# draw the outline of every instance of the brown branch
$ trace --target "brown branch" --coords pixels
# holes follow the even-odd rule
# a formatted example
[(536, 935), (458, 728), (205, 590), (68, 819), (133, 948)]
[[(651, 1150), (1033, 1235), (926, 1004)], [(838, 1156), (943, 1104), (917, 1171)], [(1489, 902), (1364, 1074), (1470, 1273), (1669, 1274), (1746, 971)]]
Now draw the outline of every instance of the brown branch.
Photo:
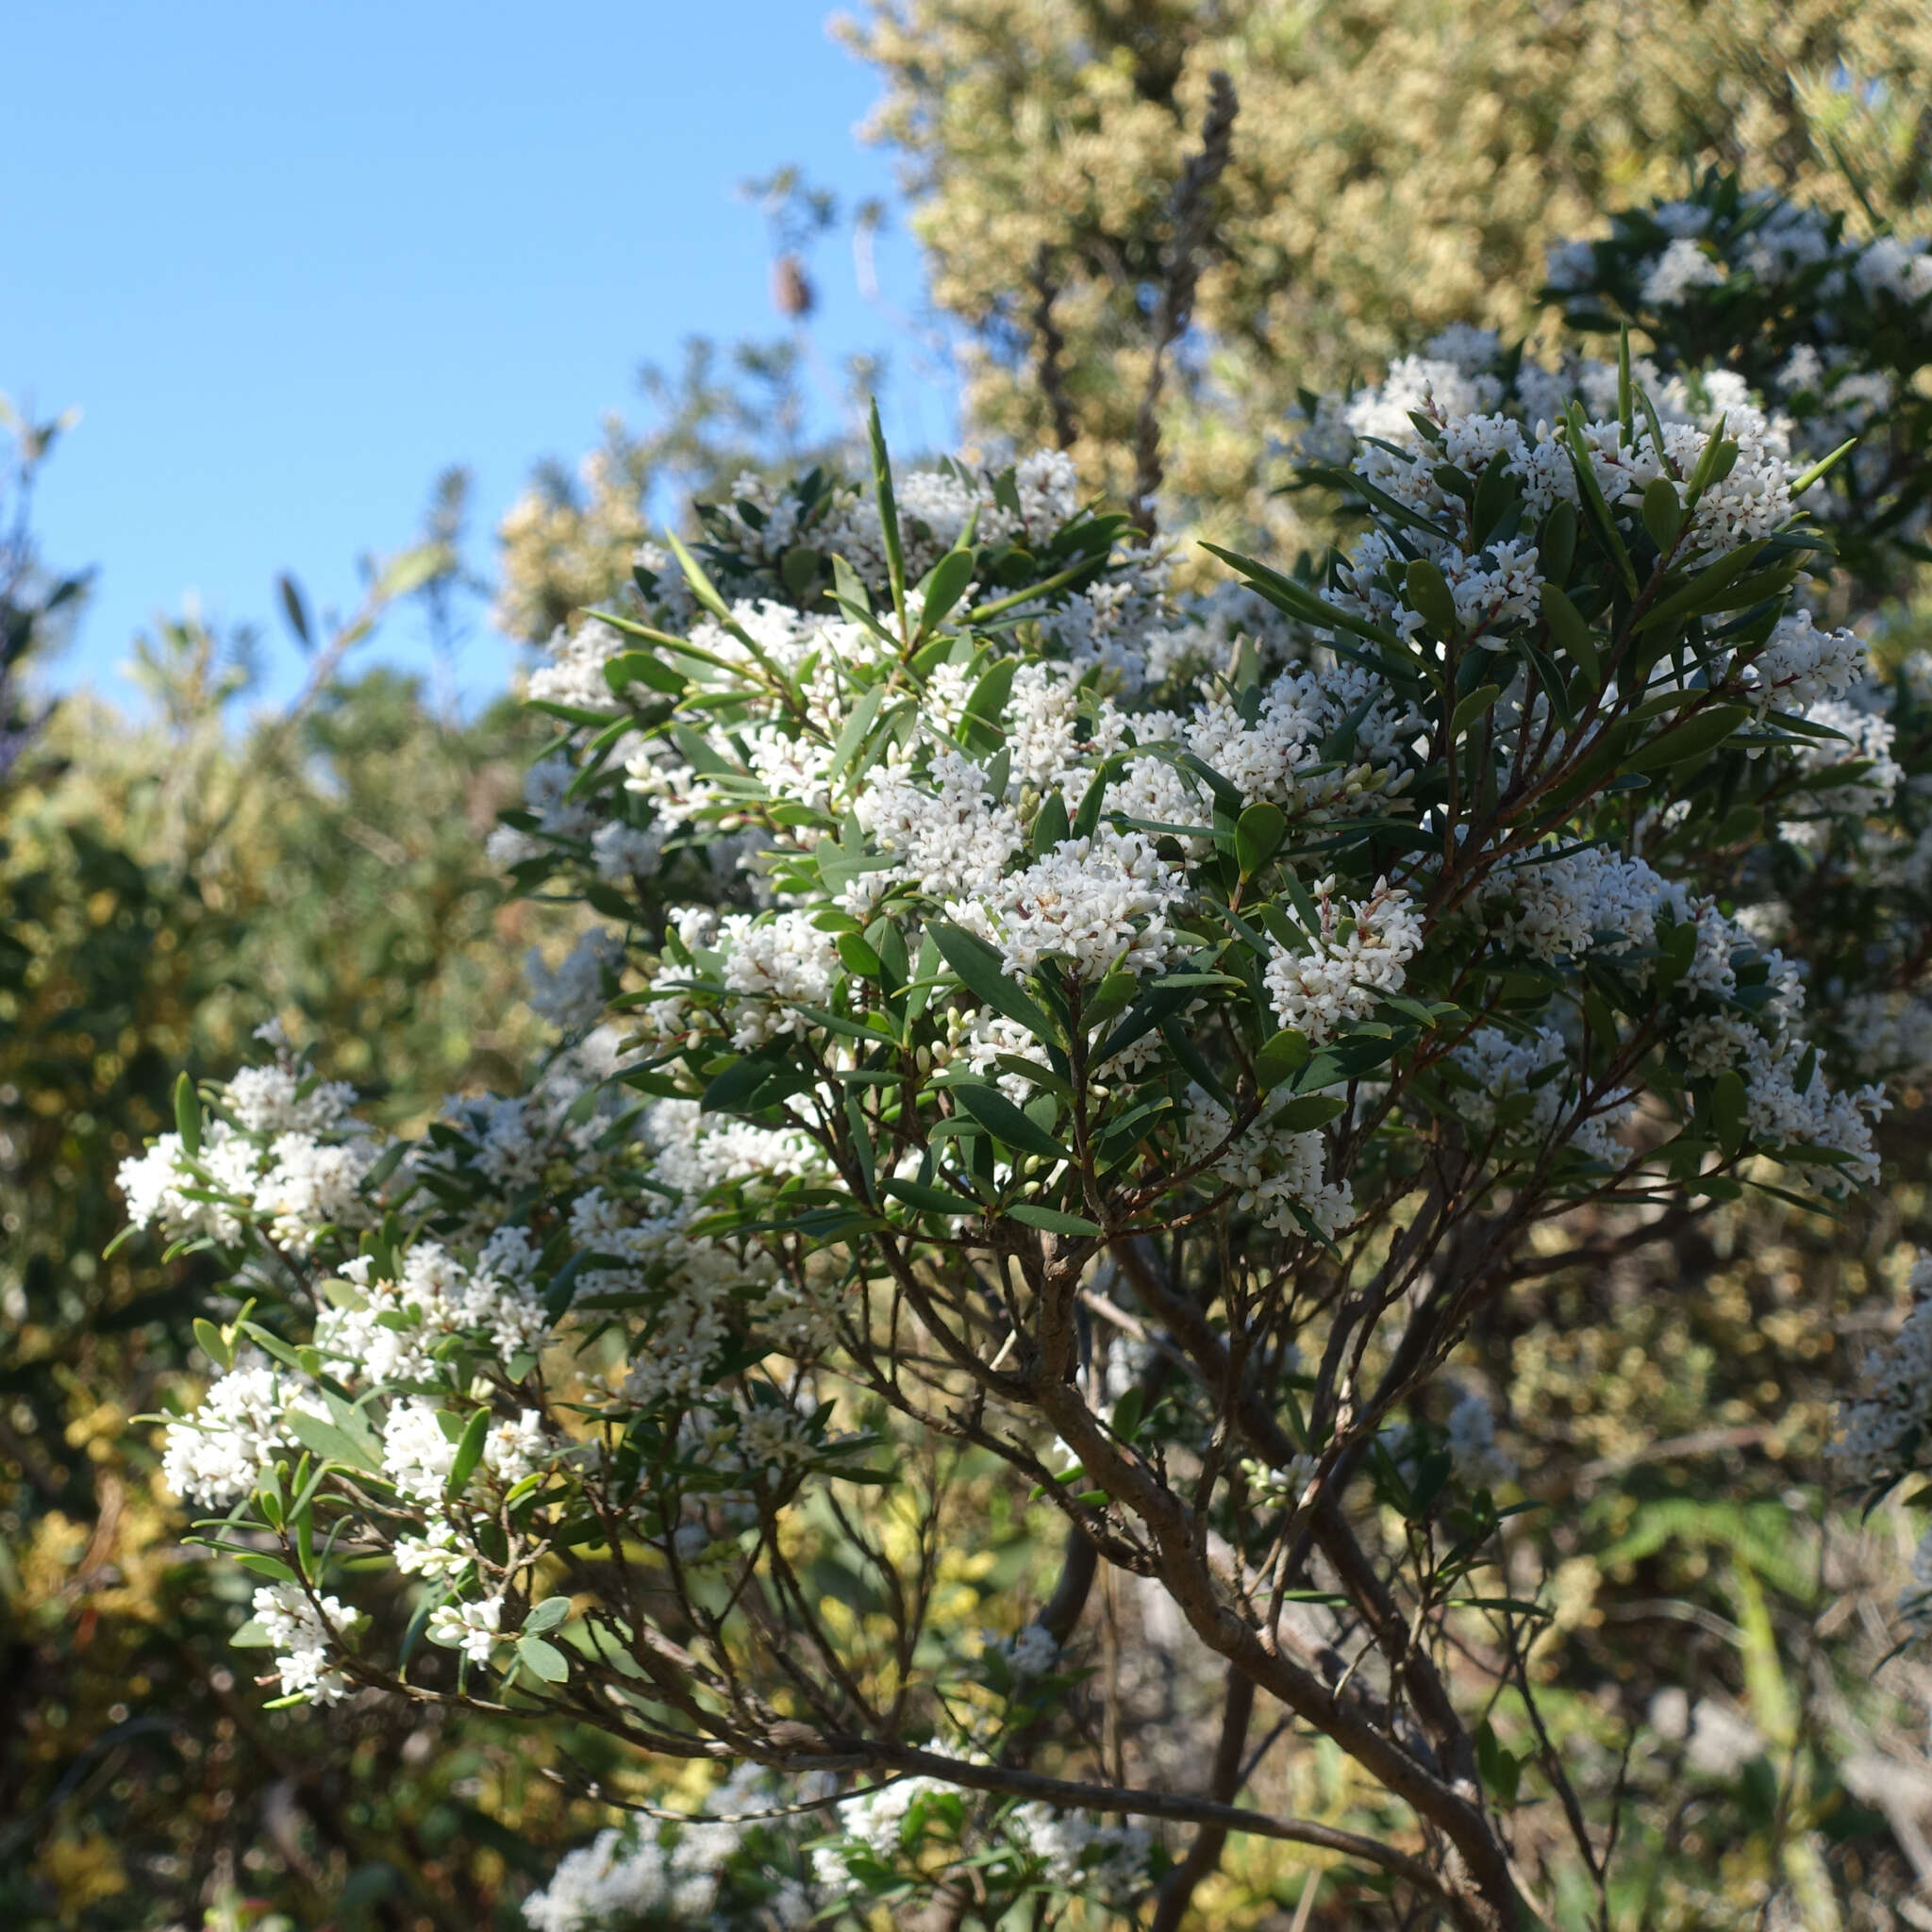
[(1053, 307), (1060, 289), (1051, 275), (1052, 255), (1047, 243), (1041, 244), (1028, 279), (1037, 298), (1030, 317), (1039, 346), (1038, 366), (1039, 383), (1050, 409), (1057, 447), (1063, 452), (1072, 450), (1077, 438), (1077, 424), (1073, 405), (1065, 386), (1065, 373), (1060, 360), (1067, 342), (1053, 315)]
[(1214, 227), (1212, 191), (1231, 158), (1233, 126), (1240, 106), (1229, 75), (1217, 70), (1209, 76), (1209, 99), (1200, 152), (1185, 163), (1170, 204), (1174, 227), (1167, 275), (1153, 325), (1150, 369), (1138, 411), (1135, 441), (1136, 473), (1130, 501), (1133, 523), (1150, 540), (1156, 532), (1154, 500), (1163, 478), (1158, 408), (1164, 383), (1166, 353), (1185, 332), (1191, 320), (1203, 253)]

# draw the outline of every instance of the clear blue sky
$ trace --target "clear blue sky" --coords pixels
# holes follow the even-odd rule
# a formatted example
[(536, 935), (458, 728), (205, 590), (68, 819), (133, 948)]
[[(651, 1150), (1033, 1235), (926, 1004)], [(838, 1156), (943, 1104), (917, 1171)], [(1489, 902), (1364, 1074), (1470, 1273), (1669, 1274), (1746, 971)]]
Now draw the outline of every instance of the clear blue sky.
[[(12, 0), (8, 11), (7, 192), (0, 199), (0, 388), (47, 412), (74, 404), (84, 415), (45, 473), (38, 518), (50, 562), (100, 567), (90, 611), (56, 678), (115, 691), (133, 629), (192, 589), (211, 615), (260, 623), (271, 647), (271, 690), (289, 690), (298, 667), (275, 613), (275, 575), (291, 568), (319, 606), (353, 604), (356, 557), (408, 541), (435, 473), (456, 460), (476, 473), (479, 564), (489, 561), (488, 531), (539, 456), (578, 457), (613, 407), (641, 417), (633, 373), (642, 360), (674, 361), (687, 334), (773, 335), (764, 221), (734, 193), (738, 181), (791, 160), (847, 199), (892, 192), (891, 159), (854, 135), (876, 91), (872, 75), (827, 38), (824, 0), (737, 0), (730, 5), (328, 0), (291, 5)], [(829, 357), (887, 340), (886, 323), (861, 301), (843, 242), (821, 248), (818, 338)], [(895, 436), (930, 444), (948, 434), (950, 398), (921, 386), (901, 355), (887, 410)], [(501, 686), (510, 654), (478, 625), (458, 667), (468, 699)], [(887, 295), (907, 307), (917, 299), (917, 253), (900, 228), (880, 251)], [(427, 653), (404, 617), (375, 652), (418, 665)]]

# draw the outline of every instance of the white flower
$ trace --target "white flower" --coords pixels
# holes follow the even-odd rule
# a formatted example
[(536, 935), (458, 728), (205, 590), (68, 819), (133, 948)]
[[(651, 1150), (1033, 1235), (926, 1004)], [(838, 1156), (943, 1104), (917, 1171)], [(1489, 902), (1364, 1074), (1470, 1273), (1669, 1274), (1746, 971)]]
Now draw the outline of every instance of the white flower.
[(223, 1101), (245, 1131), (271, 1136), (292, 1132), (319, 1134), (342, 1124), (357, 1098), (355, 1088), (346, 1083), (310, 1080), (308, 1093), (300, 1091), (304, 1081), (296, 1069), (279, 1063), (240, 1069), (222, 1089)]
[(741, 1001), (732, 1043), (741, 1049), (753, 1048), (783, 1034), (804, 1035), (810, 1024), (801, 1013), (786, 1010), (799, 1006), (825, 1007), (839, 968), (834, 937), (819, 928), (804, 911), (787, 911), (756, 921), (745, 915), (733, 915), (723, 922), (720, 945), (725, 951), (724, 984)]
[(525, 958), (525, 977), (529, 1005), (540, 1016), (564, 1032), (575, 1031), (591, 1024), (602, 1013), (605, 1003), (603, 984), (606, 972), (621, 961), (624, 950), (621, 935), (607, 927), (597, 927), (581, 934), (565, 958), (553, 970), (546, 965), (540, 950), (532, 948)]
[(282, 1419), (289, 1399), (275, 1370), (258, 1362), (240, 1363), (212, 1386), (193, 1418), (170, 1425), (165, 1441), (161, 1474), (168, 1488), (183, 1499), (212, 1507), (225, 1507), (251, 1491), (278, 1448), (294, 1446)]
[(559, 625), (548, 642), (551, 662), (530, 674), (527, 688), (527, 698), (608, 712), (614, 701), (604, 672), (608, 661), (627, 648), (625, 638), (612, 625), (590, 617), (573, 634)]
[(331, 1595), (312, 1600), (298, 1583), (279, 1583), (257, 1588), (252, 1598), (255, 1620), (278, 1654), (275, 1662), (283, 1695), (305, 1694), (311, 1703), (335, 1703), (344, 1695), (348, 1687), (345, 1678), (328, 1664), (336, 1638), (359, 1619)]
[(1681, 304), (1694, 289), (1722, 285), (1728, 277), (1724, 265), (1688, 234), (1672, 241), (1646, 271), (1641, 292), (1643, 303), (1660, 308)]
[(1008, 974), (1019, 977), (1035, 972), (1049, 957), (1065, 961), (1076, 978), (1095, 982), (1116, 965), (1134, 974), (1159, 970), (1179, 942), (1166, 924), (1166, 914), (1187, 891), (1183, 873), (1158, 857), (1146, 836), (1103, 828), (1089, 838), (1065, 840), (980, 900), (949, 909), (971, 924), (989, 930)]
[(956, 752), (943, 749), (933, 756), (928, 776), (921, 781), (902, 767), (887, 767), (878, 771), (856, 804), (857, 817), (882, 849), (901, 856), (898, 867), (865, 875), (883, 884), (897, 876), (910, 880), (924, 895), (940, 898), (987, 895), (994, 891), (1006, 863), (1023, 841), (1019, 820), (1010, 807), (989, 796), (984, 771)]
[(444, 1431), (440, 1419), (442, 1412), (433, 1403), (412, 1398), (393, 1407), (383, 1428), (383, 1472), (404, 1499), (425, 1504), (441, 1501), (454, 1464), (458, 1442)]
[(1407, 892), (1379, 879), (1369, 899), (1342, 909), (1335, 895), (1336, 882), (1328, 878), (1314, 888), (1321, 924), (1308, 951), (1291, 952), (1276, 941), (1263, 979), (1280, 1026), (1299, 1030), (1315, 1045), (1331, 1039), (1344, 1024), (1368, 1018), (1379, 995), (1402, 990), (1405, 967), (1422, 944), (1422, 929)]
[(1516, 1462), (1496, 1445), (1494, 1417), (1481, 1395), (1472, 1392), (1460, 1397), (1448, 1420), (1448, 1443), (1457, 1476), (1473, 1488), (1495, 1488), (1515, 1477)]
[(445, 1647), (459, 1648), (475, 1662), (485, 1665), (490, 1659), (501, 1624), (503, 1599), (499, 1594), (480, 1602), (453, 1602), (441, 1604), (431, 1612), (426, 1630), (430, 1641)]
[(1017, 1842), (1042, 1862), (1048, 1883), (1062, 1888), (1092, 1888), (1108, 1898), (1123, 1899), (1145, 1884), (1153, 1839), (1143, 1827), (1123, 1824), (1099, 1824), (1081, 1815), (1057, 1811), (1038, 1800), (1015, 1807), (1008, 1825)]
[(1822, 699), (1842, 697), (1857, 686), (1867, 674), (1869, 663), (1865, 641), (1847, 628), (1826, 632), (1814, 627), (1809, 612), (1800, 608), (1779, 619), (1766, 646), (1736, 666), (1760, 717), (1774, 707), (1783, 711), (1803, 713), (1808, 706)]
[(397, 1569), (406, 1574), (420, 1574), (432, 1581), (447, 1580), (464, 1569), (470, 1560), (469, 1557), (456, 1546), (456, 1528), (448, 1520), (440, 1520), (431, 1525), (426, 1538), (398, 1538), (393, 1552)]
[(1060, 1646), (1050, 1631), (1036, 1623), (1024, 1626), (1005, 1646), (1015, 1676), (1021, 1679), (1036, 1678), (1052, 1672), (1058, 1658)]

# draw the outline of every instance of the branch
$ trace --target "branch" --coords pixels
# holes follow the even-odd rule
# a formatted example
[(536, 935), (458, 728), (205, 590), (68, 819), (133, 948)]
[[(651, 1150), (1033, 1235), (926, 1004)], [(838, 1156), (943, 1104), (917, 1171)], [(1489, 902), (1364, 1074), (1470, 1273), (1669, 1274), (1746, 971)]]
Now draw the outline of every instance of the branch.
[(1209, 106), (1204, 122), (1202, 151), (1185, 163), (1172, 199), (1174, 232), (1167, 276), (1154, 322), (1151, 365), (1138, 412), (1135, 441), (1136, 474), (1130, 501), (1134, 525), (1150, 540), (1156, 532), (1154, 500), (1163, 477), (1158, 408), (1163, 387), (1166, 352), (1185, 332), (1191, 320), (1203, 250), (1214, 225), (1211, 192), (1231, 158), (1231, 136), (1240, 103), (1227, 74), (1217, 70), (1209, 77)]

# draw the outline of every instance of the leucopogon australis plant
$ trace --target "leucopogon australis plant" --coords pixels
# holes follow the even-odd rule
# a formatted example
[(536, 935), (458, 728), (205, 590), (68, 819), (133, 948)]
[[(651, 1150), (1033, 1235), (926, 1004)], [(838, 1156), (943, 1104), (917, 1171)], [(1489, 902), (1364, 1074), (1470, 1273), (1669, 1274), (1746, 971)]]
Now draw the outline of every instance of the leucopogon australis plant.
[[(590, 1726), (640, 1752), (744, 1769), (692, 1823), (641, 1817), (570, 1859), (527, 1911), (541, 1932), (627, 1923), (860, 1923), (885, 1901), (990, 1927), (1023, 1901), (1175, 1922), (1234, 1831), (1319, 1851), (1371, 1921), (1504, 1928), (1526, 1922), (1512, 1849), (1522, 1806), (1555, 1793), (1599, 1885), (1607, 1850), (1544, 1733), (1513, 1756), (1486, 1720), (1498, 1694), (1537, 1704), (1527, 1655), (1544, 1614), (1498, 1568), (1514, 1473), (1485, 1403), (1442, 1372), (1473, 1314), (1513, 1289), (1533, 1232), (1590, 1206), (1641, 1223), (1762, 1186), (1829, 1200), (1873, 1184), (1880, 1086), (1836, 1081), (1807, 1021), (1805, 965), (1761, 934), (1776, 878), (1749, 861), (1757, 828), (1801, 815), (1822, 847), (1883, 835), (1895, 804), (1839, 710), (1867, 680), (1864, 646), (1807, 611), (1832, 546), (1807, 508), (1822, 484), (1757, 413), (1660, 395), (1623, 370), (1524, 418), (1416, 398), (1330, 471), (1365, 525), (1324, 569), (1232, 558), (1226, 585), (1184, 598), (1124, 516), (1079, 501), (1064, 458), (894, 475), (874, 422), (870, 490), (820, 474), (708, 508), (697, 545), (640, 552), (634, 595), (561, 634), (529, 694), (560, 728), (491, 849), (525, 892), (580, 900), (603, 923), (533, 990), (563, 1038), (526, 1093), (456, 1099), (420, 1137), (383, 1141), (277, 1038), (266, 1063), (198, 1092), (124, 1177), (135, 1223), (219, 1262), (225, 1296), (197, 1329), (219, 1379), (167, 1433), (167, 1479), (209, 1516), (200, 1533), (259, 1579), (249, 1626), (280, 1695), (458, 1701), (532, 1726)], [(1107, 1573), (1156, 1592), (1223, 1688), (1199, 1764), (1186, 1779), (1136, 1777), (1085, 1724), (1082, 1612)], [(1058, 1524), (1051, 1582), (984, 1637), (941, 1612), (947, 1545), (970, 1485), (1018, 1522)], [(1324, 1739), (1379, 1796), (1372, 1831), (1240, 1806), (1252, 1747)]]

